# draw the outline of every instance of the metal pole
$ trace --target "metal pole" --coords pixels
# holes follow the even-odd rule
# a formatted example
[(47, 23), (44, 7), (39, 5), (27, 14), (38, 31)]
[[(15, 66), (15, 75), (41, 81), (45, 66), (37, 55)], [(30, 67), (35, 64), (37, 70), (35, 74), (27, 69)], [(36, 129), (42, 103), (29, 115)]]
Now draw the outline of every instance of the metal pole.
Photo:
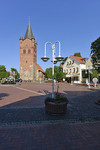
[(88, 86), (90, 89), (90, 68), (89, 71), (89, 86)]
[(55, 45), (53, 43), (52, 48), (52, 60), (53, 58), (52, 67), (52, 98), (54, 98), (54, 57)]

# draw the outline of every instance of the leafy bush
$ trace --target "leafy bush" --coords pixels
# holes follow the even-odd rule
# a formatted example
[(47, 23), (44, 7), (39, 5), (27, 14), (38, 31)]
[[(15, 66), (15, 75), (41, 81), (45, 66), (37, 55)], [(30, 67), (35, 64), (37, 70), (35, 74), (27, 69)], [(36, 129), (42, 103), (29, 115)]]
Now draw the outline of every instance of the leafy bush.
[(59, 103), (66, 102), (67, 105), (68, 103), (68, 99), (59, 93), (56, 93), (55, 97), (53, 98), (51, 97), (47, 97), (45, 100), (45, 104), (47, 104), (49, 102)]

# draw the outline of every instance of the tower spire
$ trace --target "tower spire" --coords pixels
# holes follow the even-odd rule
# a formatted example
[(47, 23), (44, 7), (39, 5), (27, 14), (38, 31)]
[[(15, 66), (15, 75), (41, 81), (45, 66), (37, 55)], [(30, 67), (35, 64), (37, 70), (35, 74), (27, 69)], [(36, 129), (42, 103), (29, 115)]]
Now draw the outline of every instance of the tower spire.
[(29, 26), (30, 24), (30, 15), (29, 17)]
[(23, 37), (21, 33), (20, 40), (23, 40)]
[(30, 15), (29, 18), (29, 22), (25, 35), (24, 39), (28, 38), (28, 39), (32, 40), (30, 39), (35, 39), (33, 34), (32, 31), (30, 24)]

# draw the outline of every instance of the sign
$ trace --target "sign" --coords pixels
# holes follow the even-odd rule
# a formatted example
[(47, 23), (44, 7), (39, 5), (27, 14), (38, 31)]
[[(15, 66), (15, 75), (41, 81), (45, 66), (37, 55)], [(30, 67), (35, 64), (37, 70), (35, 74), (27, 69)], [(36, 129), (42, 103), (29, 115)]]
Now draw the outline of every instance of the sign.
[(92, 80), (95, 85), (95, 88), (98, 81), (98, 79), (97, 78), (93, 78), (93, 80)]
[(93, 81), (95, 83), (99, 82), (98, 81), (98, 79), (97, 78), (93, 78), (92, 82)]

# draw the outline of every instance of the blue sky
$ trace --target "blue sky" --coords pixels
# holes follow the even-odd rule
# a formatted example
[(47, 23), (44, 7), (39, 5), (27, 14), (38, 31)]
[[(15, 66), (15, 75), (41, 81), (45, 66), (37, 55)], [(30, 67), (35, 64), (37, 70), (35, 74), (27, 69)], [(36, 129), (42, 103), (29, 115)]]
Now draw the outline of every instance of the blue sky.
[[(16, 68), (19, 72), (20, 62), (20, 55), (19, 40), (21, 33), (24, 37), (28, 24), (29, 20), (29, 15), (30, 17), (30, 21), (32, 30), (38, 44), (37, 49), (37, 62), (44, 70), (48, 67), (51, 67), (51, 60), (46, 63), (42, 62), (41, 57), (44, 56), (44, 46), (46, 41), (49, 41), (53, 43), (56, 41), (60, 41), (61, 43), (61, 55), (65, 57), (72, 55), (76, 52), (80, 52), (83, 57), (90, 57), (90, 49), (91, 43), (99, 37), (100, 37), (100, 0), (0, 0), (0, 65), (5, 65), (7, 70), (10, 71), (10, 68)], [(52, 52), (51, 47), (49, 44), (47, 47), (47, 56), (51, 58), (52, 56)], [(56, 45), (56, 56), (58, 56), (58, 45)]]

